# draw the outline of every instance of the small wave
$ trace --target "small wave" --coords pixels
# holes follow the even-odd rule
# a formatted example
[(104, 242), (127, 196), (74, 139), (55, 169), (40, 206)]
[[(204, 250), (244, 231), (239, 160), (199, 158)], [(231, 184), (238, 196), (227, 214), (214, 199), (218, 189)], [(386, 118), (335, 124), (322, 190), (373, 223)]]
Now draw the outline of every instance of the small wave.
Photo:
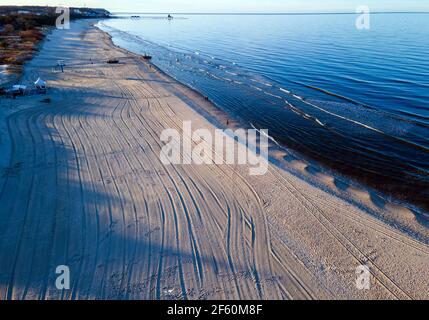
[(285, 93), (290, 94), (292, 93), (289, 91), (289, 90), (281, 88), (279, 88), (279, 90)]
[(264, 91), (265, 94), (273, 97), (279, 99), (284, 99), (282, 97), (268, 92)]
[(218, 80), (224, 80), (221, 78), (216, 76), (216, 75), (208, 73), (209, 75), (210, 76)]
[(272, 87), (272, 84), (265, 82), (254, 79), (250, 79), (250, 81), (260, 84), (263, 84), (261, 85)]
[(315, 118), (315, 121), (320, 125), (324, 127), (325, 126), (319, 119)]
[(260, 88), (256, 86), (251, 85), (251, 87), (257, 90), (262, 92), (263, 90)]
[(316, 122), (318, 124), (323, 127), (325, 127), (325, 124), (321, 122), (318, 118), (310, 115), (304, 112), (298, 108), (292, 105), (289, 101), (285, 100), (285, 102), (292, 111), (297, 114), (303, 117), (308, 120), (312, 120)]
[(270, 140), (274, 142), (277, 146), (282, 147), (275, 139), (264, 131), (262, 131), (256, 128), (253, 124), (254, 123), (250, 123), (251, 127), (255, 130), (260, 134), (265, 136), (266, 137)]
[(312, 103), (307, 101), (301, 100), (304, 104), (311, 106), (321, 111), (330, 115), (341, 119), (355, 124), (357, 125), (378, 133), (391, 139), (393, 139), (400, 142), (418, 149), (423, 150), (426, 152), (429, 152), (429, 148), (426, 147), (421, 145), (393, 135), (387, 133), (381, 130), (368, 125), (358, 121), (345, 117), (322, 108)]

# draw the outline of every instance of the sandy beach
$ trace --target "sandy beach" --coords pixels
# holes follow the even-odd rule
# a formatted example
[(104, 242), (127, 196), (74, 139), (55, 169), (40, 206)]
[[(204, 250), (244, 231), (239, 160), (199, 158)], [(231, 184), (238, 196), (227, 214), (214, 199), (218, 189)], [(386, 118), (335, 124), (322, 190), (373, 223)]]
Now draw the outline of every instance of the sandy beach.
[[(246, 165), (165, 165), (160, 160), (161, 132), (169, 127), (181, 131), (183, 121), (192, 121), (194, 128), (216, 129), (215, 122), (209, 115), (213, 107), (201, 96), (158, 71), (140, 57), (114, 46), (108, 36), (87, 21), (78, 21), (68, 30), (55, 30), (47, 38), (40, 53), (26, 67), (23, 79), (29, 81), (40, 76), (48, 81), (50, 103), (42, 103), (43, 96), (35, 95), (0, 101), (0, 299), (335, 299), (429, 299), (429, 234), (427, 226), (409, 210), (386, 204), (375, 206), (371, 212), (312, 185), (287, 170), (270, 163), (267, 175), (251, 176)], [(55, 287), (56, 269), (60, 264), (70, 267), (71, 289), (62, 291)], [(365, 264), (371, 272), (371, 289), (358, 290), (356, 268)], [(66, 62), (65, 73), (53, 73), (52, 68), (60, 58)], [(369, 194), (356, 189), (362, 204), (373, 202)], [(106, 64), (107, 59), (119, 58), (120, 64)], [(330, 177), (319, 178), (331, 184)], [(295, 169), (300, 169), (300, 163), (294, 163)]]

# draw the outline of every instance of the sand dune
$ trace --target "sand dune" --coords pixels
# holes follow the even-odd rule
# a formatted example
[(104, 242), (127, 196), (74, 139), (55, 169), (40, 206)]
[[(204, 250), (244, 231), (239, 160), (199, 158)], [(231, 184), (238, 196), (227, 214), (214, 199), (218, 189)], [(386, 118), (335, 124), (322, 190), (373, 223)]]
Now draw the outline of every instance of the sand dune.
[[(0, 299), (375, 299), (429, 299), (428, 245), (405, 234), (346, 202), (312, 186), (280, 168), (270, 165), (269, 174), (249, 177), (247, 167), (226, 165), (201, 166), (193, 165), (163, 165), (159, 158), (161, 146), (160, 133), (167, 128), (181, 129), (184, 120), (192, 120), (194, 126), (215, 130), (214, 126), (195, 110), (206, 102), (196, 94), (156, 71), (136, 56), (114, 47), (106, 35), (85, 22), (72, 24), (72, 30), (54, 31), (38, 56), (27, 66), (25, 78), (30, 80), (39, 74), (49, 81), (52, 104), (43, 104), (36, 95), (2, 102), (1, 108), (8, 108), (10, 115), (5, 119), (11, 141), (10, 162), (0, 179)], [(55, 267), (66, 264), (71, 270), (71, 290), (60, 291), (55, 288)], [(356, 288), (356, 268), (366, 264), (372, 272), (371, 290), (361, 291)], [(66, 73), (53, 73), (51, 69), (57, 59), (66, 60)], [(108, 65), (105, 60), (119, 56), (122, 64)]]

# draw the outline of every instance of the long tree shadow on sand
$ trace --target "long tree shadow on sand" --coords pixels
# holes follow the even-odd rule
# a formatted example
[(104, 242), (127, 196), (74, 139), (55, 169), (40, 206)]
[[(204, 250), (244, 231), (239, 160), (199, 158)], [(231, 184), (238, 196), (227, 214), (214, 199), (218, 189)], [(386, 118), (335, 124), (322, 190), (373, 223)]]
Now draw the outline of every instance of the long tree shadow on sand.
[[(84, 109), (72, 105), (35, 108), (16, 113), (8, 119), (13, 143), (11, 170), (4, 171), (1, 179), (0, 212), (0, 299), (189, 299), (203, 299), (215, 296), (222, 290), (216, 283), (205, 285), (206, 277), (204, 270), (209, 270), (218, 278), (244, 286), (249, 284), (256, 289), (254, 274), (248, 266), (233, 265), (226, 259), (217, 259), (209, 253), (183, 249), (192, 245), (171, 241), (180, 238), (186, 229), (173, 228), (167, 229), (166, 224), (178, 222), (167, 221), (168, 207), (162, 204), (157, 194), (146, 197), (147, 185), (138, 184), (143, 197), (131, 199), (121, 192), (114, 192), (115, 188), (125, 188), (125, 182), (131, 175), (148, 174), (143, 171), (131, 171), (127, 177), (120, 177), (104, 172), (88, 172), (89, 164), (83, 165), (88, 161), (96, 161), (96, 153), (76, 147), (54, 125), (60, 126), (63, 120), (75, 116), (96, 120), (109, 121), (107, 114), (95, 112), (87, 102)], [(61, 291), (55, 287), (56, 269), (60, 265), (69, 266), (71, 274), (71, 290)], [(115, 155), (102, 154), (113, 161)], [(192, 285), (188, 283), (187, 278), (196, 279)], [(80, 124), (72, 130), (81, 130)], [(175, 230), (173, 234), (166, 234), (170, 230)], [(263, 282), (271, 279), (258, 279)], [(78, 133), (68, 132), (72, 136)], [(135, 216), (124, 216), (131, 213)]]

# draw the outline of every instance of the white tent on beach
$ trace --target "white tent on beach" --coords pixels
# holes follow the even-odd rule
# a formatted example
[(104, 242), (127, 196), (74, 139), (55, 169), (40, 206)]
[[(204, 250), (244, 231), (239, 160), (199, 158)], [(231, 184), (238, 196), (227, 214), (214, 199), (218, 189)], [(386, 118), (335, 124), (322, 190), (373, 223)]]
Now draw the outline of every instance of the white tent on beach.
[(42, 90), (46, 90), (47, 86), (47, 85), (46, 81), (43, 80), (39, 77), (34, 84), (36, 88)]

